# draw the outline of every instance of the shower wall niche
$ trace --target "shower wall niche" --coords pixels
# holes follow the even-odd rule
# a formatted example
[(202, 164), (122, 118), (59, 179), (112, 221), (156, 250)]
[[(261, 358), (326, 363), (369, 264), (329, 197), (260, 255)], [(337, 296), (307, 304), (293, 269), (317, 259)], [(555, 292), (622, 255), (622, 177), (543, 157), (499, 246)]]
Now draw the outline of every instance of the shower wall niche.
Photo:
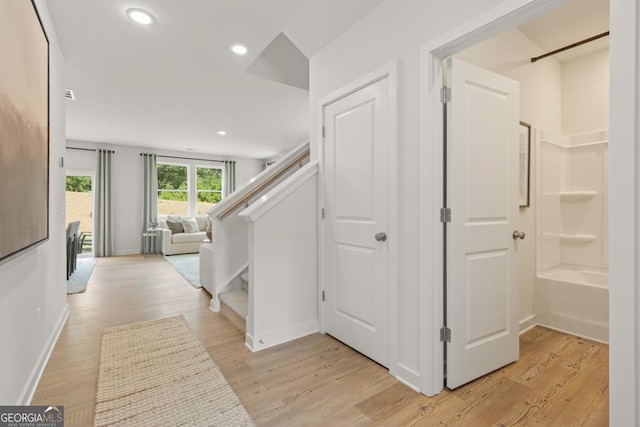
[(608, 340), (608, 130), (570, 136), (559, 136), (547, 131), (536, 131), (538, 149), (538, 175), (537, 195), (539, 206), (537, 221), (537, 256), (536, 303), (540, 324), (604, 342)]

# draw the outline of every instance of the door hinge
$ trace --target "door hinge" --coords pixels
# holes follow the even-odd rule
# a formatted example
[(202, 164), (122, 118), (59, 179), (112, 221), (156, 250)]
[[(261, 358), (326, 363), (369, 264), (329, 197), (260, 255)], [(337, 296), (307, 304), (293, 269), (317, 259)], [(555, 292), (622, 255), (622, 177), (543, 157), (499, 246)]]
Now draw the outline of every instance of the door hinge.
[(321, 218), (324, 219), (325, 219), (325, 210), (326, 209), (322, 208), (321, 213)]
[(448, 103), (451, 99), (451, 89), (447, 87), (442, 87), (440, 90), (440, 98), (442, 103), (444, 104)]
[(325, 138), (325, 126), (322, 126), (322, 138)]
[(441, 208), (440, 211), (440, 221), (443, 223), (450, 223), (451, 221), (451, 209), (449, 208)]
[(451, 342), (451, 331), (448, 327), (444, 326), (440, 328), (440, 342)]
[(325, 299), (325, 292), (323, 289), (322, 294), (322, 300), (324, 303)]

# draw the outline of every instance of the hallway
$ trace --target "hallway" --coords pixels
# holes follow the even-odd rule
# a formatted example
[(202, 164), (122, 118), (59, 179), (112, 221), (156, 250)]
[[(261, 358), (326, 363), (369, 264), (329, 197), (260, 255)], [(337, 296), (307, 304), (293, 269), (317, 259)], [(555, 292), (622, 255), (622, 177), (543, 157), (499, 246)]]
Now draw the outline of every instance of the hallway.
[(244, 346), (244, 337), (235, 326), (222, 315), (209, 310), (209, 295), (203, 290), (196, 290), (161, 257), (126, 256), (100, 259), (89, 282), (87, 293), (68, 296), (70, 316), (54, 349), (32, 402), (36, 405), (65, 405), (66, 426), (91, 426), (93, 419), (102, 328), (173, 316), (181, 314), (219, 367), (257, 425), (460, 425), (464, 426), (515, 425), (578, 425), (601, 426), (608, 424), (608, 346), (538, 327), (521, 336), (519, 361), (453, 391), (445, 391), (432, 399), (416, 393), (389, 375), (387, 370), (327, 335), (314, 334), (287, 344), (252, 353)]

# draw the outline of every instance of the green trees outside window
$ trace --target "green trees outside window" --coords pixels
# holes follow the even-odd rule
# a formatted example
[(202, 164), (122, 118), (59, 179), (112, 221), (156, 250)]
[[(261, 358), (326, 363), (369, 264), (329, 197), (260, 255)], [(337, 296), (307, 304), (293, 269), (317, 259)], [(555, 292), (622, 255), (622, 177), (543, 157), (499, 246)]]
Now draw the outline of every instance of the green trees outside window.
[(157, 163), (158, 189), (158, 215), (198, 215), (203, 214), (222, 199), (222, 169), (200, 166)]

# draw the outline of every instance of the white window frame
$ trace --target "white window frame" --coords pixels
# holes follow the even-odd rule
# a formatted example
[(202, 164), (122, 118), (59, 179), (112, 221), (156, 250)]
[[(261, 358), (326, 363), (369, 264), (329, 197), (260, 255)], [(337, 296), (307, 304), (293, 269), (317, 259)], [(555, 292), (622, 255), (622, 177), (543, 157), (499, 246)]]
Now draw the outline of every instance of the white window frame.
[[(193, 199), (194, 201), (193, 212), (197, 214), (198, 193), (219, 193), (222, 201), (223, 197), (224, 199), (222, 188), (224, 184), (224, 169), (221, 167), (211, 165), (199, 164), (195, 164), (193, 168), (193, 186), (194, 194)], [(197, 188), (198, 184), (197, 179), (197, 172), (198, 168), (209, 169), (216, 169), (220, 170), (221, 184), (221, 190), (200, 190)]]
[(220, 193), (222, 198), (222, 190), (197, 190), (197, 168), (202, 168), (217, 169), (221, 170), (221, 176), (224, 181), (224, 171), (222, 167), (212, 164), (206, 164), (185, 159), (184, 161), (158, 161), (157, 165), (168, 165), (182, 167), (186, 167), (187, 171), (187, 190), (166, 190), (158, 188), (158, 195), (160, 191), (177, 192), (187, 192), (187, 211), (186, 216), (192, 217), (197, 215), (197, 198), (198, 192), (216, 193)]
[(187, 172), (187, 190), (169, 189), (165, 190), (165, 189), (157, 188), (158, 196), (158, 201), (159, 199), (160, 192), (172, 192), (187, 193), (187, 211), (186, 215), (190, 216), (191, 209), (189, 199), (190, 201), (190, 195), (189, 190), (191, 186), (190, 177), (190, 169), (188, 163), (178, 162), (173, 161), (169, 162), (162, 161), (158, 161), (156, 165), (165, 165), (181, 167), (185, 167)]

